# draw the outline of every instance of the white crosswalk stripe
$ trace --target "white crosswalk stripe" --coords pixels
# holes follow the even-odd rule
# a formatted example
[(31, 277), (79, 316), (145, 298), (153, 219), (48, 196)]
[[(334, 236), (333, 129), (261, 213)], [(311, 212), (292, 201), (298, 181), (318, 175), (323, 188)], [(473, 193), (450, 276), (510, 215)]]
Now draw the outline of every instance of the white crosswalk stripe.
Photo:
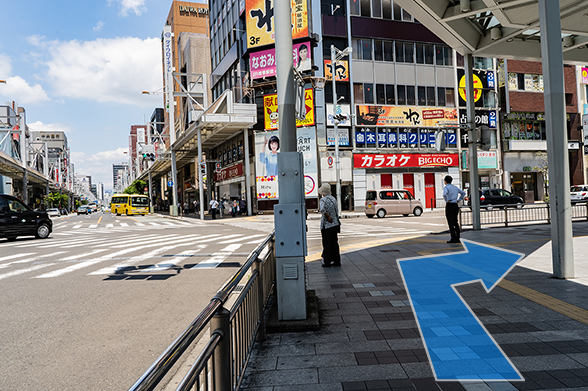
[(25, 263), (34, 262), (40, 259), (53, 257), (60, 254), (64, 253), (66, 252), (58, 252), (56, 253), (46, 254), (32, 257), (28, 257), (25, 259), (9, 262), (4, 264), (0, 264), (0, 269), (8, 268), (9, 267), (13, 265)]
[(212, 257), (206, 260), (199, 263), (190, 269), (212, 269), (217, 267), (221, 263), (234, 253), (236, 250), (242, 246), (242, 244), (231, 244), (226, 247), (220, 251), (212, 254)]
[(16, 258), (28, 256), (36, 254), (34, 253), (25, 253), (23, 254), (16, 254), (8, 256), (2, 257), (0, 258), (0, 262)]
[(219, 242), (219, 244), (227, 244), (232, 243), (236, 241), (240, 241), (252, 239), (257, 237), (268, 236), (264, 234), (255, 234), (257, 235), (244, 236), (246, 237), (232, 239)]
[(174, 257), (170, 257), (170, 260), (164, 263), (160, 263), (147, 268), (139, 271), (144, 273), (151, 272), (156, 272), (168, 270), (175, 266), (179, 263), (183, 261), (187, 257), (193, 256), (200, 251), (206, 247), (206, 245), (199, 245), (193, 249), (184, 251), (179, 254), (175, 255)]
[(38, 270), (47, 267), (55, 265), (55, 263), (49, 263), (45, 264), (41, 264), (33, 266), (29, 268), (17, 270), (15, 271), (0, 275), (0, 280), (11, 277), (30, 272)]

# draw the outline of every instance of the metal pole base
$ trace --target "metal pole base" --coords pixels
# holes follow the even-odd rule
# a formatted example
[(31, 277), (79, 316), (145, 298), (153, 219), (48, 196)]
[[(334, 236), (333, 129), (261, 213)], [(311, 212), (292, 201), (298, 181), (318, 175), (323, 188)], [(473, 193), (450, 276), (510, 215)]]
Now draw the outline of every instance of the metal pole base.
[(170, 205), (169, 208), (170, 217), (171, 216), (177, 217), (178, 215), (178, 206), (176, 205)]

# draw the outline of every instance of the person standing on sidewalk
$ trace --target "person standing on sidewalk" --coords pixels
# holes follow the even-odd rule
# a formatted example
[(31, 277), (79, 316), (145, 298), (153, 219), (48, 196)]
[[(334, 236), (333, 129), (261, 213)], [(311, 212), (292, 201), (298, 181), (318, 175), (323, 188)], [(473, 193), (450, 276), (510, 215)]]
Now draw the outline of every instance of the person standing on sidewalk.
[(444, 179), (445, 185), (443, 192), (443, 197), (446, 204), (445, 213), (450, 232), (451, 238), (447, 243), (460, 243), (460, 229), (458, 221), (458, 217), (459, 209), (458, 202), (462, 201), (466, 194), (463, 190), (452, 184), (453, 177), (447, 175)]
[(219, 203), (213, 198), (212, 198), (209, 204), (210, 208), (210, 212), (212, 216), (212, 219), (216, 219), (216, 212), (219, 205)]
[(320, 200), (320, 211), (322, 215), (320, 224), (323, 249), (322, 257), (324, 262), (321, 267), (341, 266), (341, 260), (337, 234), (340, 232), (340, 227), (341, 223), (339, 219), (336, 199), (331, 194), (331, 188), (329, 184), (323, 184), (318, 190), (319, 195), (323, 197)]

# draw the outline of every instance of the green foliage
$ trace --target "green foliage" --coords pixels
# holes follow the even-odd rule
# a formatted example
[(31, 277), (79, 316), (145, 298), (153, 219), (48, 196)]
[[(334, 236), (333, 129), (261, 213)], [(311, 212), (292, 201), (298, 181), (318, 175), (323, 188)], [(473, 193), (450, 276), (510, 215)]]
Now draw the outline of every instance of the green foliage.
[(68, 195), (64, 194), (56, 193), (50, 193), (49, 195), (45, 197), (45, 199), (47, 203), (47, 207), (50, 208), (66, 208), (69, 202), (69, 198)]
[(124, 190), (125, 195), (126, 194), (138, 194), (143, 195), (147, 193), (143, 190), (147, 187), (147, 182), (140, 180), (135, 180), (131, 185)]
[(81, 204), (80, 200), (77, 200), (77, 198), (74, 202), (76, 210), (79, 206), (81, 206)]

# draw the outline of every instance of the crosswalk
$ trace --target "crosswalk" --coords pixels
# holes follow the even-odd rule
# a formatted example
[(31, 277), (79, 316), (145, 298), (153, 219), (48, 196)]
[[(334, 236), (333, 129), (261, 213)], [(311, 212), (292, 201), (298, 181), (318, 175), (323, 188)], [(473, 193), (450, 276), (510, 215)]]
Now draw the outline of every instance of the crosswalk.
[(205, 224), (200, 221), (195, 220), (187, 221), (182, 221), (174, 220), (170, 221), (142, 222), (135, 221), (131, 222), (125, 222), (117, 220), (115, 222), (111, 222), (99, 224), (95, 222), (81, 222), (77, 221), (73, 222), (66, 221), (54, 222), (52, 235), (63, 236), (70, 236), (78, 234), (81, 231), (90, 230), (96, 233), (116, 232), (143, 231), (153, 230), (154, 228), (163, 229), (176, 229), (190, 227), (200, 227)]
[[(16, 277), (36, 279), (51, 279), (80, 273), (84, 276), (100, 276), (105, 279), (114, 276), (122, 277), (134, 274), (156, 274), (178, 268), (197, 271), (215, 269), (228, 260), (232, 261), (229, 266), (234, 266), (242, 263), (253, 249), (266, 238), (267, 234), (234, 234), (216, 233), (180, 234), (166, 231), (153, 234), (130, 233), (113, 237), (96, 237), (90, 234), (80, 234), (75, 238), (66, 237), (41, 240), (30, 240), (11, 242), (0, 242), (0, 281)], [(8, 251), (19, 252), (12, 254)]]

